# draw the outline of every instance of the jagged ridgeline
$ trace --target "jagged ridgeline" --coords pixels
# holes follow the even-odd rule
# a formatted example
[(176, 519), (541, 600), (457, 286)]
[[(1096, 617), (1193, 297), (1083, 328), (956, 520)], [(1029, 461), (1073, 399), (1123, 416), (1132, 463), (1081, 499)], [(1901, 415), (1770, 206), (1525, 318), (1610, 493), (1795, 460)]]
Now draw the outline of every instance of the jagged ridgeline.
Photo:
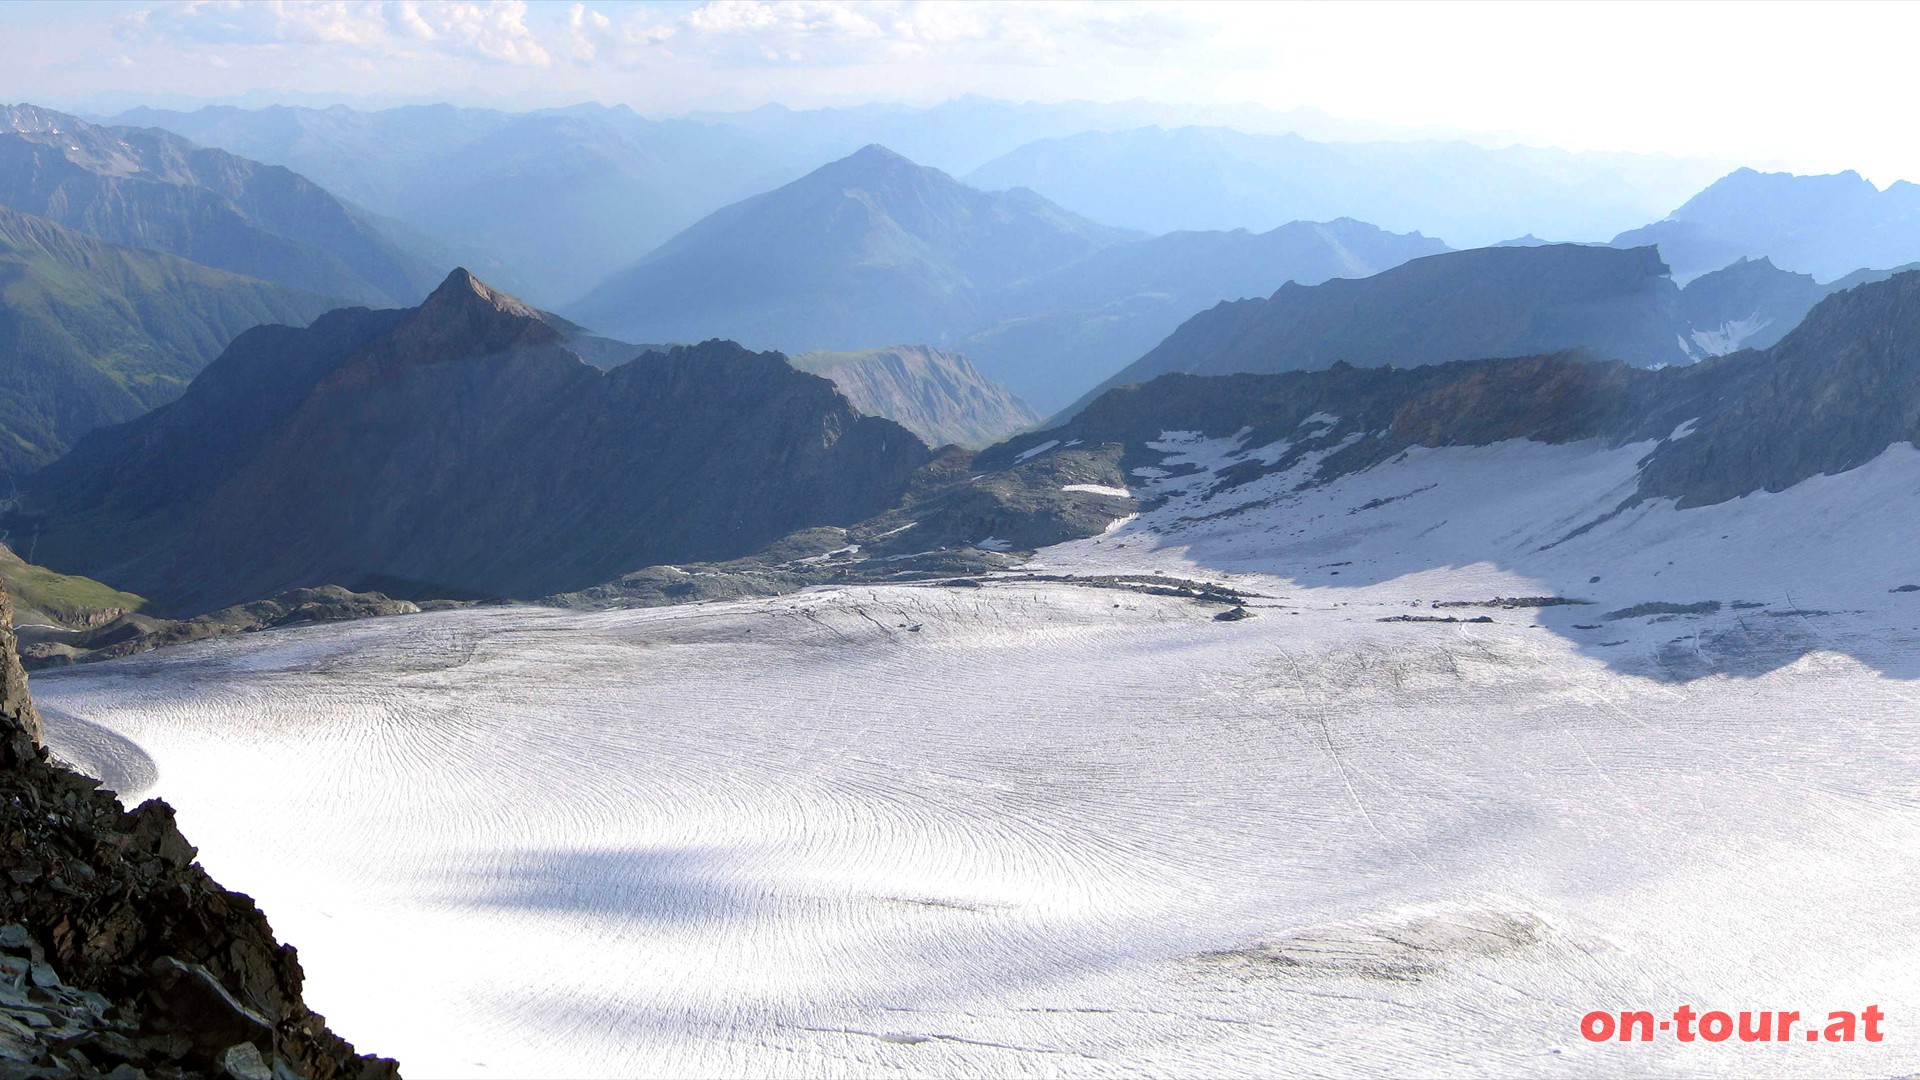
[(97, 1077), (304, 1076), (320, 1080), (374, 1080), (398, 1076), (392, 1060), (359, 1055), (302, 1002), (302, 970), (293, 947), (278, 944), (263, 914), (248, 897), (225, 890), (195, 863), (196, 850), (175, 827), (173, 810), (156, 799), (127, 812), (110, 791), (52, 760), (42, 745), (42, 726), (15, 652), (11, 602), (0, 588), (0, 847), (8, 874), (0, 886), (0, 1075)]
[(651, 563), (744, 555), (798, 528), (858, 521), (892, 505), (930, 450), (893, 421), (860, 415), (825, 379), (795, 370), (781, 357), (718, 341), (648, 354), (605, 372), (568, 349), (568, 327), (456, 270), (418, 309), (334, 311), (304, 330), (271, 325), (243, 333), (175, 402), (135, 421), (85, 437), (69, 456), (34, 477), (13, 528), (38, 530), (38, 562), (143, 595), (158, 614), (195, 614), (309, 585), (335, 584), (408, 598), (532, 597), (584, 587)]

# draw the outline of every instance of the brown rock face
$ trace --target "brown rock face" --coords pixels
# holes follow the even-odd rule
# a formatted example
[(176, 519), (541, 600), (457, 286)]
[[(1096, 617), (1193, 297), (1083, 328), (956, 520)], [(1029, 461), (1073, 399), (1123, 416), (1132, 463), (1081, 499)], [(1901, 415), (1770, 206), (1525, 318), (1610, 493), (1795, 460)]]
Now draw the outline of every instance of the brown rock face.
[(13, 611), (10, 596), (0, 587), (0, 642), (4, 643), (0, 657), (0, 731), (5, 731), (8, 755), (29, 753), (43, 741), (43, 725), (27, 689), (27, 679), (15, 649), (13, 637)]
[(0, 591), (0, 868), (0, 1018), (16, 1022), (0, 1024), (0, 1075), (108, 1075), (124, 1065), (153, 1077), (219, 1075), (224, 1060), (258, 1060), (314, 1079), (398, 1077), (396, 1062), (358, 1054), (301, 1001), (302, 972), (293, 947), (279, 944), (252, 899), (220, 887), (193, 861), (197, 850), (177, 830), (170, 806), (150, 800), (129, 813), (93, 780), (54, 764), (40, 743), (41, 727), (13, 646), (10, 604)]

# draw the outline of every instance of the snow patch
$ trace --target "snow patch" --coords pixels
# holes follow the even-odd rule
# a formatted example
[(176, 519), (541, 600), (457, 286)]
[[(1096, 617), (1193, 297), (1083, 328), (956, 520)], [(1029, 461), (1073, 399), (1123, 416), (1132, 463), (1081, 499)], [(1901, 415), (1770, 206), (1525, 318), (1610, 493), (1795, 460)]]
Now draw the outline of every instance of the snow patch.
[(1726, 322), (1715, 328), (1691, 331), (1692, 343), (1707, 356), (1725, 355), (1739, 350), (1749, 340), (1770, 326), (1775, 321), (1756, 312), (1746, 318)]
[(1071, 492), (1082, 492), (1126, 498), (1132, 498), (1131, 494), (1126, 488), (1092, 484), (1071, 484), (1062, 486), (1062, 491)]
[(1021, 463), (1060, 446), (1059, 440), (1049, 440), (1016, 455), (1013, 459), (1015, 463)]

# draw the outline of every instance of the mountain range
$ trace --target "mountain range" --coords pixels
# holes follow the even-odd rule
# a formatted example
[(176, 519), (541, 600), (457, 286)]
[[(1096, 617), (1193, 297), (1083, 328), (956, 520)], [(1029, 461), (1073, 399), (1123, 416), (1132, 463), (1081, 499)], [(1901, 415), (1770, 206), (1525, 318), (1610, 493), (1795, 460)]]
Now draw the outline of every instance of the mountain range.
[(1398, 236), (1358, 222), (1298, 223), (1258, 235), (1242, 232), (1183, 233), (1149, 238), (1108, 228), (1063, 211), (1030, 192), (985, 193), (875, 145), (781, 188), (714, 213), (566, 310), (572, 318), (616, 336), (653, 341), (683, 341), (723, 335), (752, 345), (789, 351), (856, 350), (887, 342), (914, 341), (963, 350), (984, 372), (1042, 410), (1053, 409), (1149, 348), (1193, 311), (1221, 299), (1268, 291), (1288, 280), (1320, 281), (1337, 274), (1363, 276), (1446, 246), (1419, 235)]
[(296, 173), (193, 144), (176, 135), (154, 129), (106, 128), (32, 105), (0, 106), (0, 204), (122, 245), (164, 252), (204, 265), (354, 302), (386, 305), (415, 302), (436, 280), (427, 263), (391, 240), (371, 218)]
[(1722, 177), (1660, 221), (1616, 236), (1615, 246), (1657, 245), (1678, 279), (1683, 282), (1743, 258), (1767, 257), (1776, 265), (1830, 282), (1862, 267), (1892, 267), (1920, 261), (1920, 185), (1900, 180), (1883, 190), (1854, 172), (1814, 176), (1759, 172), (1745, 167)]
[[(287, 166), (351, 202), (436, 237), (461, 259), (485, 258), (489, 274), (504, 274), (536, 304), (563, 306), (712, 211), (785, 183), (874, 142), (993, 191), (1027, 185), (1096, 220), (1154, 231), (1248, 228), (1259, 232), (1293, 220), (1352, 216), (1400, 231), (1423, 231), (1465, 246), (1530, 231), (1597, 239), (1657, 217), (1725, 170), (1704, 162), (1628, 154), (1579, 154), (1519, 147), (1490, 150), (1420, 132), (1335, 119), (1312, 110), (1162, 105), (1143, 102), (1016, 103), (969, 96), (926, 107), (892, 105), (796, 110), (772, 105), (744, 112), (699, 112), (680, 119), (647, 119), (622, 106), (581, 105), (519, 113), (438, 105), (370, 111), (332, 107), (207, 108), (185, 112), (140, 108), (112, 117), (113, 125), (162, 128), (254, 160)], [(1053, 193), (1056, 180), (1087, 187), (1099, 182), (1050, 165), (1045, 176), (1017, 174), (1022, 162), (1057, 159), (1056, 141), (1091, 138), (1133, 147), (1109, 194), (1152, 190), (1164, 205), (1138, 219), (1108, 216)], [(1235, 149), (1234, 139), (1348, 163), (1330, 172), (1272, 174), (1271, 152)], [(1147, 125), (1163, 125), (1173, 139), (1200, 132), (1189, 150), (1225, 155), (1206, 164), (1156, 156)], [(1368, 169), (1394, 172), (1401, 192), (1359, 174)], [(1484, 189), (1500, 198), (1453, 199), (1454, 191)], [(1244, 136), (1190, 125), (1228, 123)]]
[(652, 121), (621, 107), (590, 106), (522, 113), (431, 104), (368, 112), (338, 106), (318, 109), (279, 106), (255, 111), (216, 106), (188, 113), (141, 109), (115, 117), (116, 123), (165, 128), (207, 145), (293, 168), (346, 199), (442, 241), (466, 259), (483, 253), (540, 304), (552, 305), (573, 299), (710, 210), (790, 180), (825, 158), (766, 152), (760, 141), (727, 128), (683, 121)]
[(1576, 350), (1642, 367), (1680, 365), (1741, 348), (1771, 345), (1792, 329), (1821, 298), (1839, 289), (1883, 277), (1892, 271), (1861, 271), (1829, 287), (1761, 260), (1743, 261), (1678, 287), (1655, 249), (1562, 244), (1492, 247), (1425, 257), (1365, 279), (1285, 286), (1268, 298), (1222, 303), (1193, 317), (1152, 350), (1087, 394), (1082, 404), (1111, 387), (1143, 381), (1168, 372), (1215, 374), (1316, 370), (1342, 363), (1360, 366), (1411, 366), (1477, 358), (1533, 355)]
[(260, 323), (304, 324), (339, 301), (210, 268), (156, 252), (121, 247), (0, 205), (0, 357), (0, 479), (12, 479), (58, 458), (79, 437), (101, 426), (130, 420), (172, 399), (240, 332)]
[(1057, 268), (1093, 251), (1134, 237), (1061, 210), (1030, 192), (982, 193), (876, 145), (821, 168), (790, 184), (717, 211), (611, 278), (565, 313), (613, 336), (639, 340), (694, 341), (723, 332), (746, 343), (795, 351), (862, 348), (893, 341), (945, 342), (955, 328), (980, 325), (985, 293)]
[(1260, 234), (1244, 230), (1179, 232), (1104, 247), (1058, 269), (1007, 286), (987, 299), (987, 324), (960, 337), (957, 345), (1045, 408), (1055, 408), (1151, 349), (1194, 313), (1223, 300), (1266, 295), (1287, 282), (1313, 285), (1334, 278), (1364, 278), (1417, 257), (1447, 251), (1445, 243), (1417, 234), (1390, 233), (1363, 222), (1343, 219), (1327, 222), (1296, 221)]
[(1460, 141), (1321, 142), (1293, 134), (1259, 134), (1217, 127), (1146, 127), (1122, 131), (1087, 131), (1028, 143), (966, 174), (966, 182), (991, 189), (1025, 186), (1070, 209), (1108, 223), (1154, 232), (1237, 228), (1266, 229), (1291, 221), (1353, 217), (1396, 231), (1418, 231), (1464, 248), (1489, 244), (1524, 233), (1595, 239), (1620, 232), (1624, 223), (1644, 222), (1717, 175), (1703, 163), (1625, 155), (1588, 155), (1519, 146), (1491, 149)]
[(408, 596), (536, 596), (591, 584), (647, 563), (744, 554), (793, 529), (861, 518), (891, 503), (930, 451), (897, 423), (857, 413), (827, 380), (796, 371), (778, 354), (755, 354), (725, 341), (655, 352), (603, 373), (565, 347), (565, 333), (536, 310), (456, 270), (418, 309), (333, 311), (303, 329), (267, 325), (244, 333), (174, 402), (130, 423), (92, 433), (65, 458), (34, 476), (12, 527), (37, 534), (38, 563), (144, 595), (156, 614), (190, 615), (311, 585), (335, 584)]

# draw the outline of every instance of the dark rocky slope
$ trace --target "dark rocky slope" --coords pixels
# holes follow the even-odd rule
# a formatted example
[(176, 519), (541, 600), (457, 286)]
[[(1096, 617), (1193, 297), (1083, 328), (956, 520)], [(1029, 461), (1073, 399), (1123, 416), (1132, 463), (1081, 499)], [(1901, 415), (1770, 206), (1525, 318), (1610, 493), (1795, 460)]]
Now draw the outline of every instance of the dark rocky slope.
[(294, 948), (277, 943), (264, 916), (249, 898), (223, 889), (201, 869), (166, 804), (152, 800), (129, 812), (95, 781), (58, 765), (41, 745), (41, 725), (15, 654), (9, 601), (0, 591), (0, 848), (7, 873), (0, 885), (0, 1074), (11, 1076), (160, 1077), (301, 1075), (317, 1080), (395, 1078), (395, 1062), (358, 1054), (301, 1001), (302, 972)]
[(1777, 491), (1815, 475), (1845, 472), (1866, 463), (1896, 442), (1920, 443), (1920, 272), (1904, 272), (1881, 282), (1861, 285), (1825, 298), (1799, 327), (1770, 349), (1718, 358), (1700, 365), (1692, 380), (1710, 392), (1691, 434), (1663, 445), (1644, 468), (1640, 489), (1643, 495), (1673, 497), (1688, 505), (1717, 502), (1753, 491)]
[(106, 128), (32, 105), (0, 106), (0, 203), (118, 244), (165, 252), (213, 267), (356, 302), (387, 304), (413, 302), (431, 288), (436, 274), (427, 264), (389, 239), (371, 219), (294, 172), (195, 145), (175, 135), (152, 129)]
[(862, 416), (823, 379), (793, 370), (782, 357), (719, 342), (652, 353), (604, 373), (565, 348), (564, 333), (536, 311), (459, 271), (416, 310), (332, 312), (304, 331), (264, 326), (241, 336), (177, 401), (137, 421), (87, 437), (69, 456), (35, 476), (14, 528), (39, 528), (38, 562), (149, 596), (161, 613), (193, 614), (305, 586), (331, 584), (411, 598), (528, 597), (585, 586), (657, 561), (742, 556), (797, 528), (857, 521), (891, 504), (930, 451), (892, 421)]
[(265, 323), (304, 324), (339, 302), (315, 294), (216, 270), (160, 253), (116, 246), (49, 221), (0, 206), (0, 366), (0, 480), (20, 475), (60, 457), (77, 438), (98, 427), (128, 420), (172, 399), (241, 331)]

